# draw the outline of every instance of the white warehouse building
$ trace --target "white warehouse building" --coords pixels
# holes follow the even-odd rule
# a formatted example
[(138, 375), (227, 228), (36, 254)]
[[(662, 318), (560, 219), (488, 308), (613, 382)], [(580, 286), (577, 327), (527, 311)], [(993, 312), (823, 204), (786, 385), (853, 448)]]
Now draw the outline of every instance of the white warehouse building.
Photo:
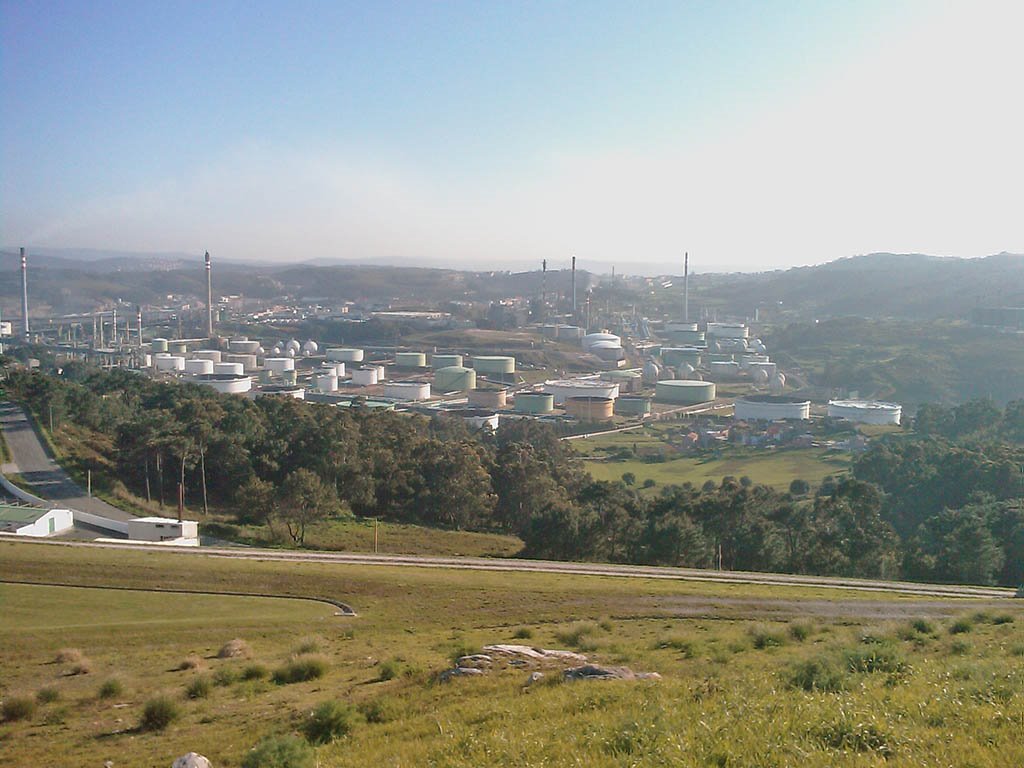
[(19, 536), (42, 537), (58, 534), (73, 527), (73, 514), (71, 510), (61, 508), (47, 509), (22, 505), (0, 504), (0, 532)]

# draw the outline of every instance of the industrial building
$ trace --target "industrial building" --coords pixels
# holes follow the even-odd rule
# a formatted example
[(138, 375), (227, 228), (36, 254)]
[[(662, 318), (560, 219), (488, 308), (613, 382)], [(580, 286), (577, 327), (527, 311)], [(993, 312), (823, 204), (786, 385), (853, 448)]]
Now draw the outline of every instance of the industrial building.
[(160, 517), (142, 517), (129, 520), (127, 524), (129, 539), (135, 541), (155, 542), (185, 546), (199, 546), (198, 522), (194, 521), (182, 520)]
[(44, 537), (58, 534), (70, 529), (74, 524), (72, 510), (60, 508), (46, 509), (38, 507), (10, 504), (0, 504), (0, 533), (22, 536), (35, 537)]

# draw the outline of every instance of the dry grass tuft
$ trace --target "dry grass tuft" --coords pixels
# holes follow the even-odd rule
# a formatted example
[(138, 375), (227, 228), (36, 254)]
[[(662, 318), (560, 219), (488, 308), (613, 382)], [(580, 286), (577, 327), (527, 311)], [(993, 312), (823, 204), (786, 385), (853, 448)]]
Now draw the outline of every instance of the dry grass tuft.
[(221, 659), (240, 658), (251, 658), (251, 651), (250, 647), (246, 641), (242, 639), (233, 639), (222, 646), (218, 652), (217, 656)]
[(205, 665), (201, 657), (195, 654), (190, 654), (182, 660), (177, 669), (181, 671), (198, 670), (203, 669)]
[(55, 663), (62, 664), (71, 664), (80, 662), (84, 657), (82, 650), (75, 648), (64, 648), (59, 650), (55, 659)]

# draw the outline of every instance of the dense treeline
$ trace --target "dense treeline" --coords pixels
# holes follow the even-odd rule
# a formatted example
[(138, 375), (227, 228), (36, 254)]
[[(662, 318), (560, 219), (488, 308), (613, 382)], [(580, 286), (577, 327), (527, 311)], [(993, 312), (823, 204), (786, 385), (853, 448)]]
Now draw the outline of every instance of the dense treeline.
[[(853, 476), (828, 480), (814, 493), (798, 479), (786, 493), (733, 478), (698, 489), (687, 483), (646, 495), (621, 482), (594, 481), (550, 428), (528, 420), (506, 422), (497, 433), (471, 434), (460, 420), (316, 405), (290, 399), (224, 397), (200, 387), (151, 381), (123, 370), (102, 373), (70, 367), (62, 378), (12, 370), (8, 384), (13, 393), (39, 414), (49, 413), (108, 437), (111, 466), (118, 477), (137, 494), (173, 503), (180, 482), (192, 507), (208, 504), (233, 510), (240, 521), (261, 524), (301, 545), (308, 525), (328, 516), (351, 514), (454, 528), (511, 532), (523, 539), (525, 556), (870, 577), (906, 577), (943, 581), (1016, 584), (1024, 578), (1024, 514), (1020, 502), (1024, 450), (1007, 442), (977, 443), (977, 435), (1015, 434), (1022, 409), (1015, 403), (969, 432), (975, 442), (953, 442), (945, 437), (906, 438), (875, 446), (855, 462)], [(962, 410), (961, 426), (982, 406)]]

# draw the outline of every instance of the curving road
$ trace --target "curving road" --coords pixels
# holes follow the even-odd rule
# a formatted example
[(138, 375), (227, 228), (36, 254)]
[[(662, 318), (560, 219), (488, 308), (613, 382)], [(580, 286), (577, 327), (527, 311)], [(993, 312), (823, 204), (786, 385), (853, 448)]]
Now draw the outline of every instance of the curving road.
[(313, 562), (369, 566), (438, 568), (508, 572), (529, 572), (726, 583), (792, 586), (871, 592), (885, 592), (924, 597), (967, 598), (985, 599), (1014, 597), (1015, 590), (1008, 588), (936, 584), (734, 571), (720, 571), (682, 568), (493, 558), (417, 556), (409, 555), (356, 554), (247, 548), (211, 547), (177, 547), (136, 543), (58, 541), (43, 539), (30, 543), (44, 545), (156, 550), (186, 556), (211, 557), (276, 561)]
[(134, 516), (101, 500), (87, 495), (48, 453), (30, 420), (21, 406), (10, 402), (0, 402), (0, 426), (11, 456), (11, 462), (2, 466), (3, 474), (18, 473), (23, 484), (30, 493), (65, 507), (121, 521), (132, 520)]

